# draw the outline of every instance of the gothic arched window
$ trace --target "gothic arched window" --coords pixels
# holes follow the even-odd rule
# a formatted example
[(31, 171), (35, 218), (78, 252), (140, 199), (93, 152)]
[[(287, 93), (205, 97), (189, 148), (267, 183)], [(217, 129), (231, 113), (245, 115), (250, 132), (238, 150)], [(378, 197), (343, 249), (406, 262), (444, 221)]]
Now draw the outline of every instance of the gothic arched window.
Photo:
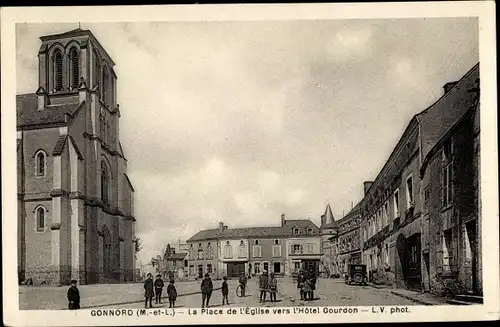
[(40, 150), (36, 153), (35, 158), (35, 175), (38, 176), (45, 176), (46, 168), (46, 156), (44, 152), (45, 151)]
[(46, 221), (45, 213), (46, 211), (43, 206), (39, 206), (36, 210), (35, 212), (36, 224), (36, 231), (39, 232), (43, 232), (45, 231)]
[(79, 82), (79, 56), (78, 52), (76, 48), (73, 48), (70, 52), (70, 69), (71, 78), (70, 76), (71, 84), (71, 88), (74, 89), (78, 88)]
[(109, 172), (105, 163), (101, 161), (101, 199), (102, 199), (104, 203), (108, 204), (109, 202), (109, 182), (110, 178), (109, 176)]
[(108, 70), (106, 66), (103, 67), (102, 78), (102, 84), (101, 88), (102, 92), (101, 91), (102, 95), (103, 102), (107, 103), (107, 101), (109, 101), (108, 97), (109, 75)]
[(60, 50), (56, 50), (54, 54), (54, 89), (57, 91), (62, 91), (63, 89), (63, 58), (62, 53)]

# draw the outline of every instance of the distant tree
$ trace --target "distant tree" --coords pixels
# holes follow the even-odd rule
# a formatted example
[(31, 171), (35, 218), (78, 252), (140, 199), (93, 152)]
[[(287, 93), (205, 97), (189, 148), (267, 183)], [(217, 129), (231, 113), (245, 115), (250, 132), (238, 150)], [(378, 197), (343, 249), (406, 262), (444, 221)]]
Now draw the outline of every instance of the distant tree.
[(139, 237), (134, 237), (133, 241), (134, 243), (135, 257), (137, 260), (137, 253), (141, 251), (142, 249), (142, 242)]

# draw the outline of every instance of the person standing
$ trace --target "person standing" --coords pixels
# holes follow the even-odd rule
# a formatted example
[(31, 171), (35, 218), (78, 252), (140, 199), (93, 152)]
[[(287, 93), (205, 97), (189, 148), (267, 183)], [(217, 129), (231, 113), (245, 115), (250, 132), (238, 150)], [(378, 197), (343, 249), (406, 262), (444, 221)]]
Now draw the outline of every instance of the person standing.
[(223, 277), (222, 288), (222, 294), (223, 298), (222, 301), (222, 305), (224, 305), (224, 303), (229, 304), (228, 301), (228, 296), (229, 292), (228, 285), (227, 279), (228, 280), (227, 276), (225, 276)]
[(305, 301), (309, 301), (311, 299), (310, 294), (311, 296), (311, 280), (310, 280), (307, 275), (303, 283), (303, 291), (304, 299)]
[(145, 297), (145, 307), (147, 310), (148, 306), (148, 301), (149, 303), (149, 308), (152, 308), (152, 299), (154, 295), (154, 291), (153, 289), (154, 287), (151, 273), (147, 273), (147, 278), (144, 283)]
[(277, 280), (275, 277), (274, 273), (273, 272), (270, 274), (269, 283), (269, 288), (270, 298), (271, 302), (276, 302), (277, 284)]
[(202, 300), (202, 308), (207, 307), (209, 307), (209, 303), (213, 289), (213, 284), (209, 274), (207, 272), (201, 284)]
[(260, 303), (265, 302), (266, 300), (266, 293), (268, 290), (268, 286), (269, 280), (268, 275), (266, 270), (264, 270), (262, 274), (259, 278), (260, 299), (259, 302)]
[(161, 303), (161, 297), (164, 284), (163, 280), (161, 278), (161, 274), (159, 274), (158, 273), (157, 278), (154, 283), (155, 291), (155, 302), (156, 304)]
[(241, 287), (242, 291), (242, 297), (245, 297), (245, 293), (247, 281), (247, 278), (244, 272), (242, 272), (240, 277), (239, 278), (239, 283)]
[(73, 279), (72, 281), (71, 279), (71, 285), (68, 290), (67, 294), (68, 302), (69, 300), (69, 304), (68, 306), (70, 310), (75, 310), (80, 309), (80, 296), (79, 291), (77, 287), (77, 281)]
[(316, 270), (311, 269), (309, 275), (310, 285), (311, 289), (310, 294), (310, 300), (314, 300), (314, 292), (316, 288), (316, 285), (317, 275), (315, 271)]
[(170, 283), (167, 288), (167, 293), (169, 300), (169, 307), (171, 308), (175, 308), (175, 302), (177, 297), (177, 293), (176, 288), (174, 285), (174, 279), (172, 279), (171, 278)]
[(297, 288), (298, 288), (300, 292), (300, 296), (301, 300), (305, 300), (303, 286), (304, 288), (305, 276), (303, 270), (300, 270), (299, 274), (297, 277)]

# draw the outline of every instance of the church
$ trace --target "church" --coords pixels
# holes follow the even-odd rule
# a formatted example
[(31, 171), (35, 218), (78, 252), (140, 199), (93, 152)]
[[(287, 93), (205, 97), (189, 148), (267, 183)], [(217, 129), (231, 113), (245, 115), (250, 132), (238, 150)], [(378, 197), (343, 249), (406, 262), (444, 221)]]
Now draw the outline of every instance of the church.
[(61, 34), (42, 36), (38, 56), (39, 86), (35, 93), (17, 95), (17, 174), (18, 196), (18, 275), (20, 283), (31, 279), (35, 285), (42, 284), (66, 285), (74, 278), (81, 284), (129, 282), (134, 280), (135, 246), (134, 188), (127, 174), (127, 161), (120, 139), (120, 110), (117, 101), (117, 77), (114, 71), (115, 63), (91, 31), (78, 28)]

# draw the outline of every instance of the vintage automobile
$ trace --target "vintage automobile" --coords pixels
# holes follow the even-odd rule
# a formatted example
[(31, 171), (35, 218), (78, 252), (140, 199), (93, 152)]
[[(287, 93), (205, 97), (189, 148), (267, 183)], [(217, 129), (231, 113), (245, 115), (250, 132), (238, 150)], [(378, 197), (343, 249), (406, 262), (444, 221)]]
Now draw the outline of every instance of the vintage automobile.
[(367, 269), (366, 265), (358, 264), (352, 264), (348, 266), (348, 273), (345, 277), (345, 283), (350, 285), (351, 283), (355, 283), (361, 285), (367, 285), (368, 278), (367, 277)]

